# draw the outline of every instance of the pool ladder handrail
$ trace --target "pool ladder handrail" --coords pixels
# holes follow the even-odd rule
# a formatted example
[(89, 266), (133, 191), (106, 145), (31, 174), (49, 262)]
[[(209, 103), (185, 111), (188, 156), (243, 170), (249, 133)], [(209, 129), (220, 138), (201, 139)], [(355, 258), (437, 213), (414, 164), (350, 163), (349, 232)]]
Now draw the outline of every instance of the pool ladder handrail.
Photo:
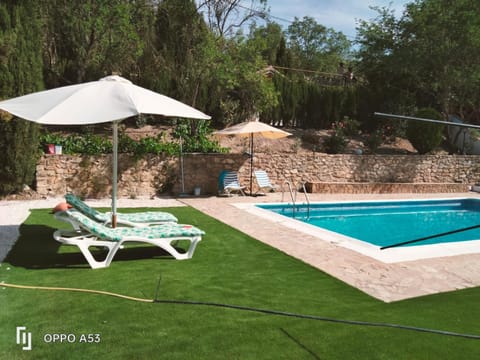
[(285, 192), (284, 187), (285, 183), (288, 187), (289, 191), (293, 206), (293, 217), (295, 217), (295, 208), (296, 196), (296, 191), (294, 196), (292, 188), (291, 182), (287, 180), (286, 179), (282, 185), (282, 197), (281, 201), (283, 204), (284, 200), (284, 196)]
[(305, 186), (306, 182), (303, 182), (302, 184), (302, 188), (305, 198), (307, 205), (307, 218), (310, 218), (310, 200)]
[[(296, 200), (297, 194), (298, 192), (296, 187), (294, 192), (292, 189), (292, 185), (290, 181), (286, 180), (285, 180), (282, 186), (282, 202), (284, 202), (284, 185), (286, 184), (288, 187), (293, 207), (292, 205), (293, 218), (295, 218), (296, 204)], [(310, 216), (310, 200), (307, 193), (305, 185), (307, 183), (303, 182), (301, 185), (306, 201), (307, 205), (307, 218), (311, 217)]]

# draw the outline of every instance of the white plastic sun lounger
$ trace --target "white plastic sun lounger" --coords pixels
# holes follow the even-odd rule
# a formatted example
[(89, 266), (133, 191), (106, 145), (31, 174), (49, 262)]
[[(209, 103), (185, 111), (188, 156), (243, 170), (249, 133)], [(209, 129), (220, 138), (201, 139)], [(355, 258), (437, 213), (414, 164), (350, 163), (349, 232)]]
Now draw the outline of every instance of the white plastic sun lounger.
[[(68, 245), (76, 245), (80, 250), (93, 270), (94, 269), (108, 267), (116, 253), (125, 242), (142, 242), (151, 244), (160, 247), (172, 255), (175, 259), (179, 260), (190, 259), (193, 255), (197, 244), (205, 233), (201, 230), (191, 225), (184, 225), (171, 222), (148, 227), (123, 227), (111, 228), (92, 220), (78, 211), (72, 209), (63, 212), (62, 217), (68, 217), (71, 224), (75, 224), (75, 231), (61, 229), (54, 232), (53, 236), (55, 240)], [(108, 253), (104, 261), (97, 261), (93, 256), (89, 249), (91, 247), (103, 247), (108, 249)], [(172, 242), (179, 240), (190, 240), (190, 245), (188, 249), (185, 253), (181, 253), (172, 246)]]
[(266, 171), (262, 170), (255, 170), (254, 173), (255, 178), (257, 182), (258, 188), (257, 194), (261, 193), (265, 194), (265, 191), (275, 191), (277, 187), (276, 186), (272, 184)]
[(237, 172), (224, 170), (220, 175), (220, 183), (221, 181), (222, 189), (223, 193), (229, 196), (236, 192), (244, 196), (245, 196), (244, 190), (245, 186), (240, 185)]
[[(127, 226), (136, 227), (149, 226), (157, 224), (161, 224), (167, 222), (177, 222), (178, 220), (175, 216), (169, 213), (157, 211), (150, 211), (148, 212), (126, 213), (117, 213), (117, 224)], [(70, 193), (65, 196), (66, 201), (77, 210), (95, 221), (105, 224), (110, 224), (113, 214), (100, 212), (92, 208), (73, 194)]]

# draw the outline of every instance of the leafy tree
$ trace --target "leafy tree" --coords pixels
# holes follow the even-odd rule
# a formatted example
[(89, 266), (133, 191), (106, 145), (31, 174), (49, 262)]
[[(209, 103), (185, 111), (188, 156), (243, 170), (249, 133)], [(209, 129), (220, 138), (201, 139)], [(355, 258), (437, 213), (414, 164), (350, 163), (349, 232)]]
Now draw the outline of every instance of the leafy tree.
[[(36, 1), (27, 0), (20, 3), (8, 0), (0, 3), (0, 47), (1, 51), (0, 62), (0, 98), (8, 98), (21, 95), (42, 89), (43, 85), (42, 79), (41, 44), (40, 32), (41, 25), (38, 19), (38, 9)], [(24, 184), (31, 185), (34, 176), (38, 152), (38, 125), (31, 122), (15, 118), (4, 112), (0, 112), (0, 151), (2, 155), (0, 159), (0, 194), (4, 195), (22, 190)]]
[(478, 60), (480, 53), (480, 20), (479, 16), (480, 6), (477, 2), (474, 6), (470, 0), (459, 0), (454, 2), (446, 1), (425, 0), (409, 4), (407, 8), (408, 11), (401, 24), (403, 31), (402, 50), (403, 58), (407, 58), (405, 48), (410, 49), (410, 60), (408, 64), (417, 79), (418, 88), (418, 95), (424, 100), (424, 104), (435, 104), (446, 114), (458, 107), (466, 105), (465, 100), (478, 104), (478, 92), (480, 88), (480, 64)]
[(286, 36), (282, 35), (276, 52), (275, 65), (288, 68), (292, 66), (292, 53), (289, 48), (287, 48), (285, 37)]
[[(215, 38), (191, 0), (164, 0), (158, 8), (155, 46), (157, 53), (158, 72), (163, 74), (163, 89), (167, 94), (201, 109), (212, 115), (215, 126), (223, 126), (234, 122), (243, 121), (250, 115), (276, 103), (276, 95), (268, 80), (258, 71), (267, 66), (257, 51), (263, 46), (254, 41), (245, 41), (244, 37)], [(191, 122), (191, 131), (192, 135), (197, 131), (196, 126), (197, 122)], [(165, 83), (165, 77), (170, 80)]]
[(155, 48), (160, 59), (158, 71), (170, 81), (163, 90), (171, 96), (194, 106), (199, 105), (203, 107), (205, 99), (201, 99), (200, 88), (211, 74), (209, 70), (211, 61), (213, 42), (203, 18), (197, 11), (194, 1), (190, 0), (165, 0), (158, 6), (155, 27)]
[(368, 83), (372, 102), (377, 105), (375, 111), (388, 111), (406, 114), (416, 107), (431, 106), (441, 109), (445, 116), (452, 111), (464, 112), (466, 108), (478, 107), (479, 103), (477, 94), (480, 89), (480, 65), (477, 60), (480, 54), (480, 19), (478, 15), (478, 4), (474, 5), (470, 0), (447, 1), (427, 0), (418, 0), (408, 5), (398, 20), (389, 8), (375, 8), (379, 15), (372, 22), (362, 21), (358, 29), (359, 59), (358, 67)]
[(205, 10), (210, 29), (215, 33), (217, 37), (226, 37), (233, 36), (236, 30), (240, 29), (246, 23), (259, 17), (264, 19), (266, 15), (266, 8), (267, 0), (250, 0), (245, 6), (243, 1), (239, 0), (203, 0), (199, 2), (199, 10), (201, 11)]
[(327, 72), (336, 72), (339, 62), (347, 57), (350, 44), (345, 35), (332, 29), (319, 24), (311, 17), (306, 16), (301, 20), (296, 18), (288, 28), (287, 33), (290, 48), (296, 58), (297, 67), (310, 70), (319, 70)]
[(285, 48), (285, 42), (282, 29), (277, 23), (269, 22), (264, 26), (259, 27), (255, 25), (251, 26), (249, 35), (246, 41), (246, 45), (251, 48), (252, 53), (259, 54), (261, 57), (267, 64), (272, 65), (277, 63), (278, 50), (281, 45), (282, 40)]
[(238, 79), (237, 83), (229, 92), (229, 96), (233, 99), (238, 99), (239, 107), (237, 121), (244, 121), (254, 114), (263, 112), (277, 105), (277, 94), (273, 84), (269, 76), (264, 73), (267, 63), (255, 49), (249, 46), (248, 42), (236, 42), (230, 48), (229, 56), (230, 55), (233, 67), (232, 77)]
[(123, 0), (89, 0), (85, 1), (65, 0), (44, 0), (42, 9), (45, 20), (45, 35), (44, 59), (46, 70), (48, 88), (71, 83), (77, 83), (99, 78), (114, 72), (120, 72), (127, 76), (136, 69), (136, 61), (143, 51), (145, 43), (139, 35), (141, 31), (135, 27), (149, 22), (144, 19), (148, 14), (148, 9), (153, 10), (146, 0), (127, 1)]
[[(182, 142), (182, 151), (185, 153), (202, 152), (206, 153), (211, 152), (225, 152), (226, 149), (221, 147), (218, 141), (209, 139), (213, 131), (209, 125), (209, 120), (191, 120), (183, 119), (176, 124), (173, 135)], [(190, 131), (192, 121), (197, 122), (196, 133), (192, 134)]]

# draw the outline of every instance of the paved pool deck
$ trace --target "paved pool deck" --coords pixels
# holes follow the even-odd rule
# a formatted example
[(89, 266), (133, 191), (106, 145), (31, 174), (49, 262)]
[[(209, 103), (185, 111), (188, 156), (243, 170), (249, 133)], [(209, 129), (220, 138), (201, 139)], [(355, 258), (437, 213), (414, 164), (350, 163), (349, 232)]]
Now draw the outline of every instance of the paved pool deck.
[[(260, 217), (246, 210), (242, 204), (269, 202), (278, 202), (282, 200), (282, 193), (271, 193), (261, 197), (244, 197), (238, 196), (226, 198), (221, 197), (191, 198), (179, 199), (183, 202), (269, 245), (361, 290), (370, 295), (385, 302), (391, 302), (416, 297), (466, 288), (480, 286), (480, 245), (476, 245), (471, 254), (435, 257), (418, 260), (386, 263), (364, 255), (329, 241), (324, 241), (315, 236), (285, 225), (281, 222)], [(340, 194), (309, 194), (310, 201), (348, 201), (363, 200), (418, 199), (480, 197), (478, 193), (462, 193), (446, 194), (358, 194), (354, 195)], [(297, 202), (302, 202), (303, 193), (298, 193)]]
[[(278, 202), (282, 200), (282, 193), (270, 193), (265, 196), (253, 197), (244, 196), (222, 197), (189, 197), (145, 199), (119, 199), (118, 207), (150, 207), (191, 206), (271, 246), (359, 289), (371, 296), (386, 302), (392, 302), (410, 298), (472, 287), (480, 286), (480, 246), (474, 246), (469, 254), (462, 255), (433, 257), (417, 260), (386, 263), (340, 245), (336, 243), (305, 232), (299, 227), (276, 220), (260, 216), (249, 210), (251, 204), (260, 203)], [(53, 208), (62, 198), (51, 198), (44, 200), (14, 201), (0, 201), (0, 263), (19, 235), (19, 225), (29, 216), (29, 209), (38, 208)], [(309, 194), (310, 201), (338, 201), (451, 198), (473, 197), (480, 198), (480, 193), (430, 194)], [(86, 202), (93, 206), (110, 206), (110, 200), (92, 200)], [(297, 199), (300, 203), (304, 201), (303, 194), (299, 193)]]

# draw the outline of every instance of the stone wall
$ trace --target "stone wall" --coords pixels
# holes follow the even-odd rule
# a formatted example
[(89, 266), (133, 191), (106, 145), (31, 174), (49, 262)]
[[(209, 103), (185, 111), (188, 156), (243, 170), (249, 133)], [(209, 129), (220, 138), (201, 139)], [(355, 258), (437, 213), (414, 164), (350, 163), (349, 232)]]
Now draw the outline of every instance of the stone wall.
[[(254, 158), (254, 167), (266, 170), (273, 183), (281, 186), (286, 179), (295, 185), (301, 182), (326, 183), (444, 183), (473, 184), (480, 180), (480, 156), (461, 155), (330, 155), (317, 153), (297, 154), (275, 154), (257, 153)], [(87, 197), (107, 197), (111, 191), (112, 156), (43, 155), (37, 166), (37, 192), (44, 196), (64, 195), (68, 190)], [(151, 196), (167, 192), (176, 194), (183, 192), (181, 181), (181, 162), (178, 157), (158, 156), (150, 156), (139, 160), (129, 155), (119, 154), (119, 197)], [(239, 172), (241, 182), (248, 187), (250, 170), (250, 157), (239, 154), (186, 154), (183, 159), (184, 187), (185, 192), (192, 193), (195, 187), (201, 187), (201, 194), (217, 194), (218, 174), (224, 169), (235, 170)]]
[(286, 177), (288, 179), (292, 178), (296, 181), (336, 182), (421, 183), (473, 183), (479, 180), (480, 170), (480, 156), (428, 155), (332, 155), (312, 153), (296, 155), (284, 154), (267, 155), (261, 154), (255, 158), (255, 166), (264, 169), (281, 180)]
[[(85, 197), (100, 198), (111, 195), (112, 173), (112, 155), (96, 156), (50, 155), (44, 155), (37, 164), (36, 175), (36, 188), (38, 193), (43, 196), (62, 195), (69, 191)], [(118, 166), (118, 197), (152, 196), (172, 189), (178, 169), (178, 162), (176, 158), (161, 156), (152, 156), (138, 160), (128, 155), (120, 154)]]

